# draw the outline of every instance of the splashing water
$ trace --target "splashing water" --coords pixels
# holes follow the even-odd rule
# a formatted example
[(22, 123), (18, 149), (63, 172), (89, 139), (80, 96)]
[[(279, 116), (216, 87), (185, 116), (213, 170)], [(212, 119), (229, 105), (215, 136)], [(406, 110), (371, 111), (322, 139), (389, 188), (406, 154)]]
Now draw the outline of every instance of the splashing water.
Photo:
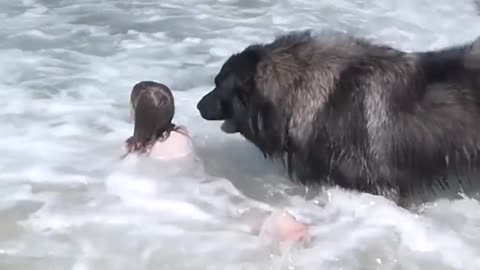
[[(427, 0), (384, 1), (230, 0), (170, 0), (102, 1), (80, 0), (25, 0), (0, 2), (0, 114), (2, 125), (0, 169), (0, 269), (103, 269), (356, 269), (477, 269), (480, 264), (480, 204), (476, 199), (464, 198), (452, 200), (440, 199), (419, 214), (399, 208), (383, 198), (331, 188), (306, 200), (304, 192), (286, 179), (280, 166), (264, 159), (255, 148), (239, 136), (221, 134), (218, 123), (203, 121), (195, 109), (197, 100), (213, 86), (213, 77), (228, 56), (254, 42), (268, 42), (277, 34), (288, 30), (332, 28), (383, 42), (407, 51), (432, 49), (468, 41), (480, 36), (480, 19), (473, 1)], [(128, 121), (128, 97), (132, 86), (140, 80), (155, 80), (169, 85), (174, 91), (177, 108), (174, 122), (187, 126), (192, 134), (198, 159), (179, 163), (162, 164), (135, 158), (119, 161), (124, 140), (130, 136), (133, 128)], [(281, 255), (249, 231), (250, 225), (264, 218), (265, 213), (283, 206), (311, 225), (312, 243), (308, 248)]]

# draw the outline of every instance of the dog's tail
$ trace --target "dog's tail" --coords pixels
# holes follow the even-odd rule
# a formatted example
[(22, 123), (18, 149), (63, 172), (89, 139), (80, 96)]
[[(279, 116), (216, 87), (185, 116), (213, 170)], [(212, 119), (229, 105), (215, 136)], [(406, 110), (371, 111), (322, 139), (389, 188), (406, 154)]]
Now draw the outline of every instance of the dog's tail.
[(467, 69), (476, 70), (480, 71), (480, 37), (479, 37), (474, 41), (473, 41), (466, 53), (464, 61), (464, 65)]
[(463, 45), (449, 47), (444, 49), (417, 53), (426, 76), (430, 82), (448, 80), (450, 75), (468, 72), (479, 72), (480, 76), (480, 37), (473, 41)]

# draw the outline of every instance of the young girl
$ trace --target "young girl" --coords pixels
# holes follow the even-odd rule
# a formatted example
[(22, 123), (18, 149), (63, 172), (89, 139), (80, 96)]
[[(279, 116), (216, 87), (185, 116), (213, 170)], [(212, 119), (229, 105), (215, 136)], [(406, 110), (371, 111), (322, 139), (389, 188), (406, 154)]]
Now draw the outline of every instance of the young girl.
[(170, 90), (166, 85), (151, 81), (143, 81), (136, 84), (133, 88), (130, 97), (131, 113), (134, 123), (134, 132), (133, 136), (126, 140), (127, 153), (123, 157), (131, 153), (145, 154), (152, 158), (164, 160), (179, 158), (192, 154), (193, 148), (189, 134), (186, 128), (177, 126), (171, 122), (175, 112), (174, 99)]
[[(131, 115), (134, 121), (134, 134), (126, 142), (127, 152), (124, 157), (130, 153), (134, 153), (145, 154), (152, 158), (165, 160), (178, 158), (187, 156), (193, 153), (193, 149), (190, 137), (186, 128), (177, 126), (171, 122), (175, 112), (173, 95), (168, 87), (162, 84), (150, 81), (143, 81), (138, 83), (133, 87), (130, 98), (131, 108)], [(267, 216), (260, 227), (257, 232), (262, 236), (274, 242), (302, 243), (308, 242), (310, 238), (308, 226), (298, 221), (291, 215), (287, 212), (282, 211), (280, 212), (273, 212)]]

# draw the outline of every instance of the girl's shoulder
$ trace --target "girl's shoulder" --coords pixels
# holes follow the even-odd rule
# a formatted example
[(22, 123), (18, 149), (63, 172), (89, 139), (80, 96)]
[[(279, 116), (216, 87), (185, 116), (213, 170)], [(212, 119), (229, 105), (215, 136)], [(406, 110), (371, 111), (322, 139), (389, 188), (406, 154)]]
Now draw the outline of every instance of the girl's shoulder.
[(162, 159), (170, 159), (187, 156), (193, 153), (193, 145), (187, 129), (185, 128), (177, 127), (169, 133), (169, 137), (162, 141), (157, 141), (153, 146), (150, 152), (150, 156), (155, 158)]

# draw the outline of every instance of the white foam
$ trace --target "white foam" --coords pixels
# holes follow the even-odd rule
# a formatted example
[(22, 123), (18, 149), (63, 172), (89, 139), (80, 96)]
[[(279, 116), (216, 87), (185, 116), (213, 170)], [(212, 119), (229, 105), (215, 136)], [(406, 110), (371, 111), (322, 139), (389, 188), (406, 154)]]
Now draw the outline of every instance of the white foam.
[[(480, 206), (477, 200), (466, 198), (453, 201), (441, 200), (418, 215), (396, 207), (384, 199), (333, 188), (311, 201), (305, 201), (299, 190), (281, 175), (282, 169), (263, 158), (256, 148), (237, 135), (227, 136), (219, 130), (220, 123), (203, 121), (195, 108), (197, 100), (213, 87), (213, 78), (228, 56), (255, 42), (269, 41), (276, 35), (287, 30), (332, 27), (339, 31), (347, 31), (409, 51), (432, 49), (468, 41), (480, 36), (480, 17), (472, 1), (427, 0), (385, 1), (242, 1), (229, 0), (143, 1), (28, 1), (0, 1), (0, 117), (2, 124), (0, 167), (0, 248), (11, 261), (12, 268), (44, 269), (43, 265), (58, 269), (267, 269), (477, 269), (480, 264)], [(173, 88), (177, 107), (174, 122), (188, 127), (201, 162), (170, 164), (150, 162), (140, 159), (119, 160), (124, 142), (132, 133), (132, 126), (128, 121), (128, 101), (131, 87), (140, 80), (157, 80)], [(284, 207), (300, 219), (311, 224), (313, 239), (312, 246), (284, 257), (272, 253), (261, 240), (250, 233), (249, 225), (252, 219), (261, 222), (264, 214)]]

